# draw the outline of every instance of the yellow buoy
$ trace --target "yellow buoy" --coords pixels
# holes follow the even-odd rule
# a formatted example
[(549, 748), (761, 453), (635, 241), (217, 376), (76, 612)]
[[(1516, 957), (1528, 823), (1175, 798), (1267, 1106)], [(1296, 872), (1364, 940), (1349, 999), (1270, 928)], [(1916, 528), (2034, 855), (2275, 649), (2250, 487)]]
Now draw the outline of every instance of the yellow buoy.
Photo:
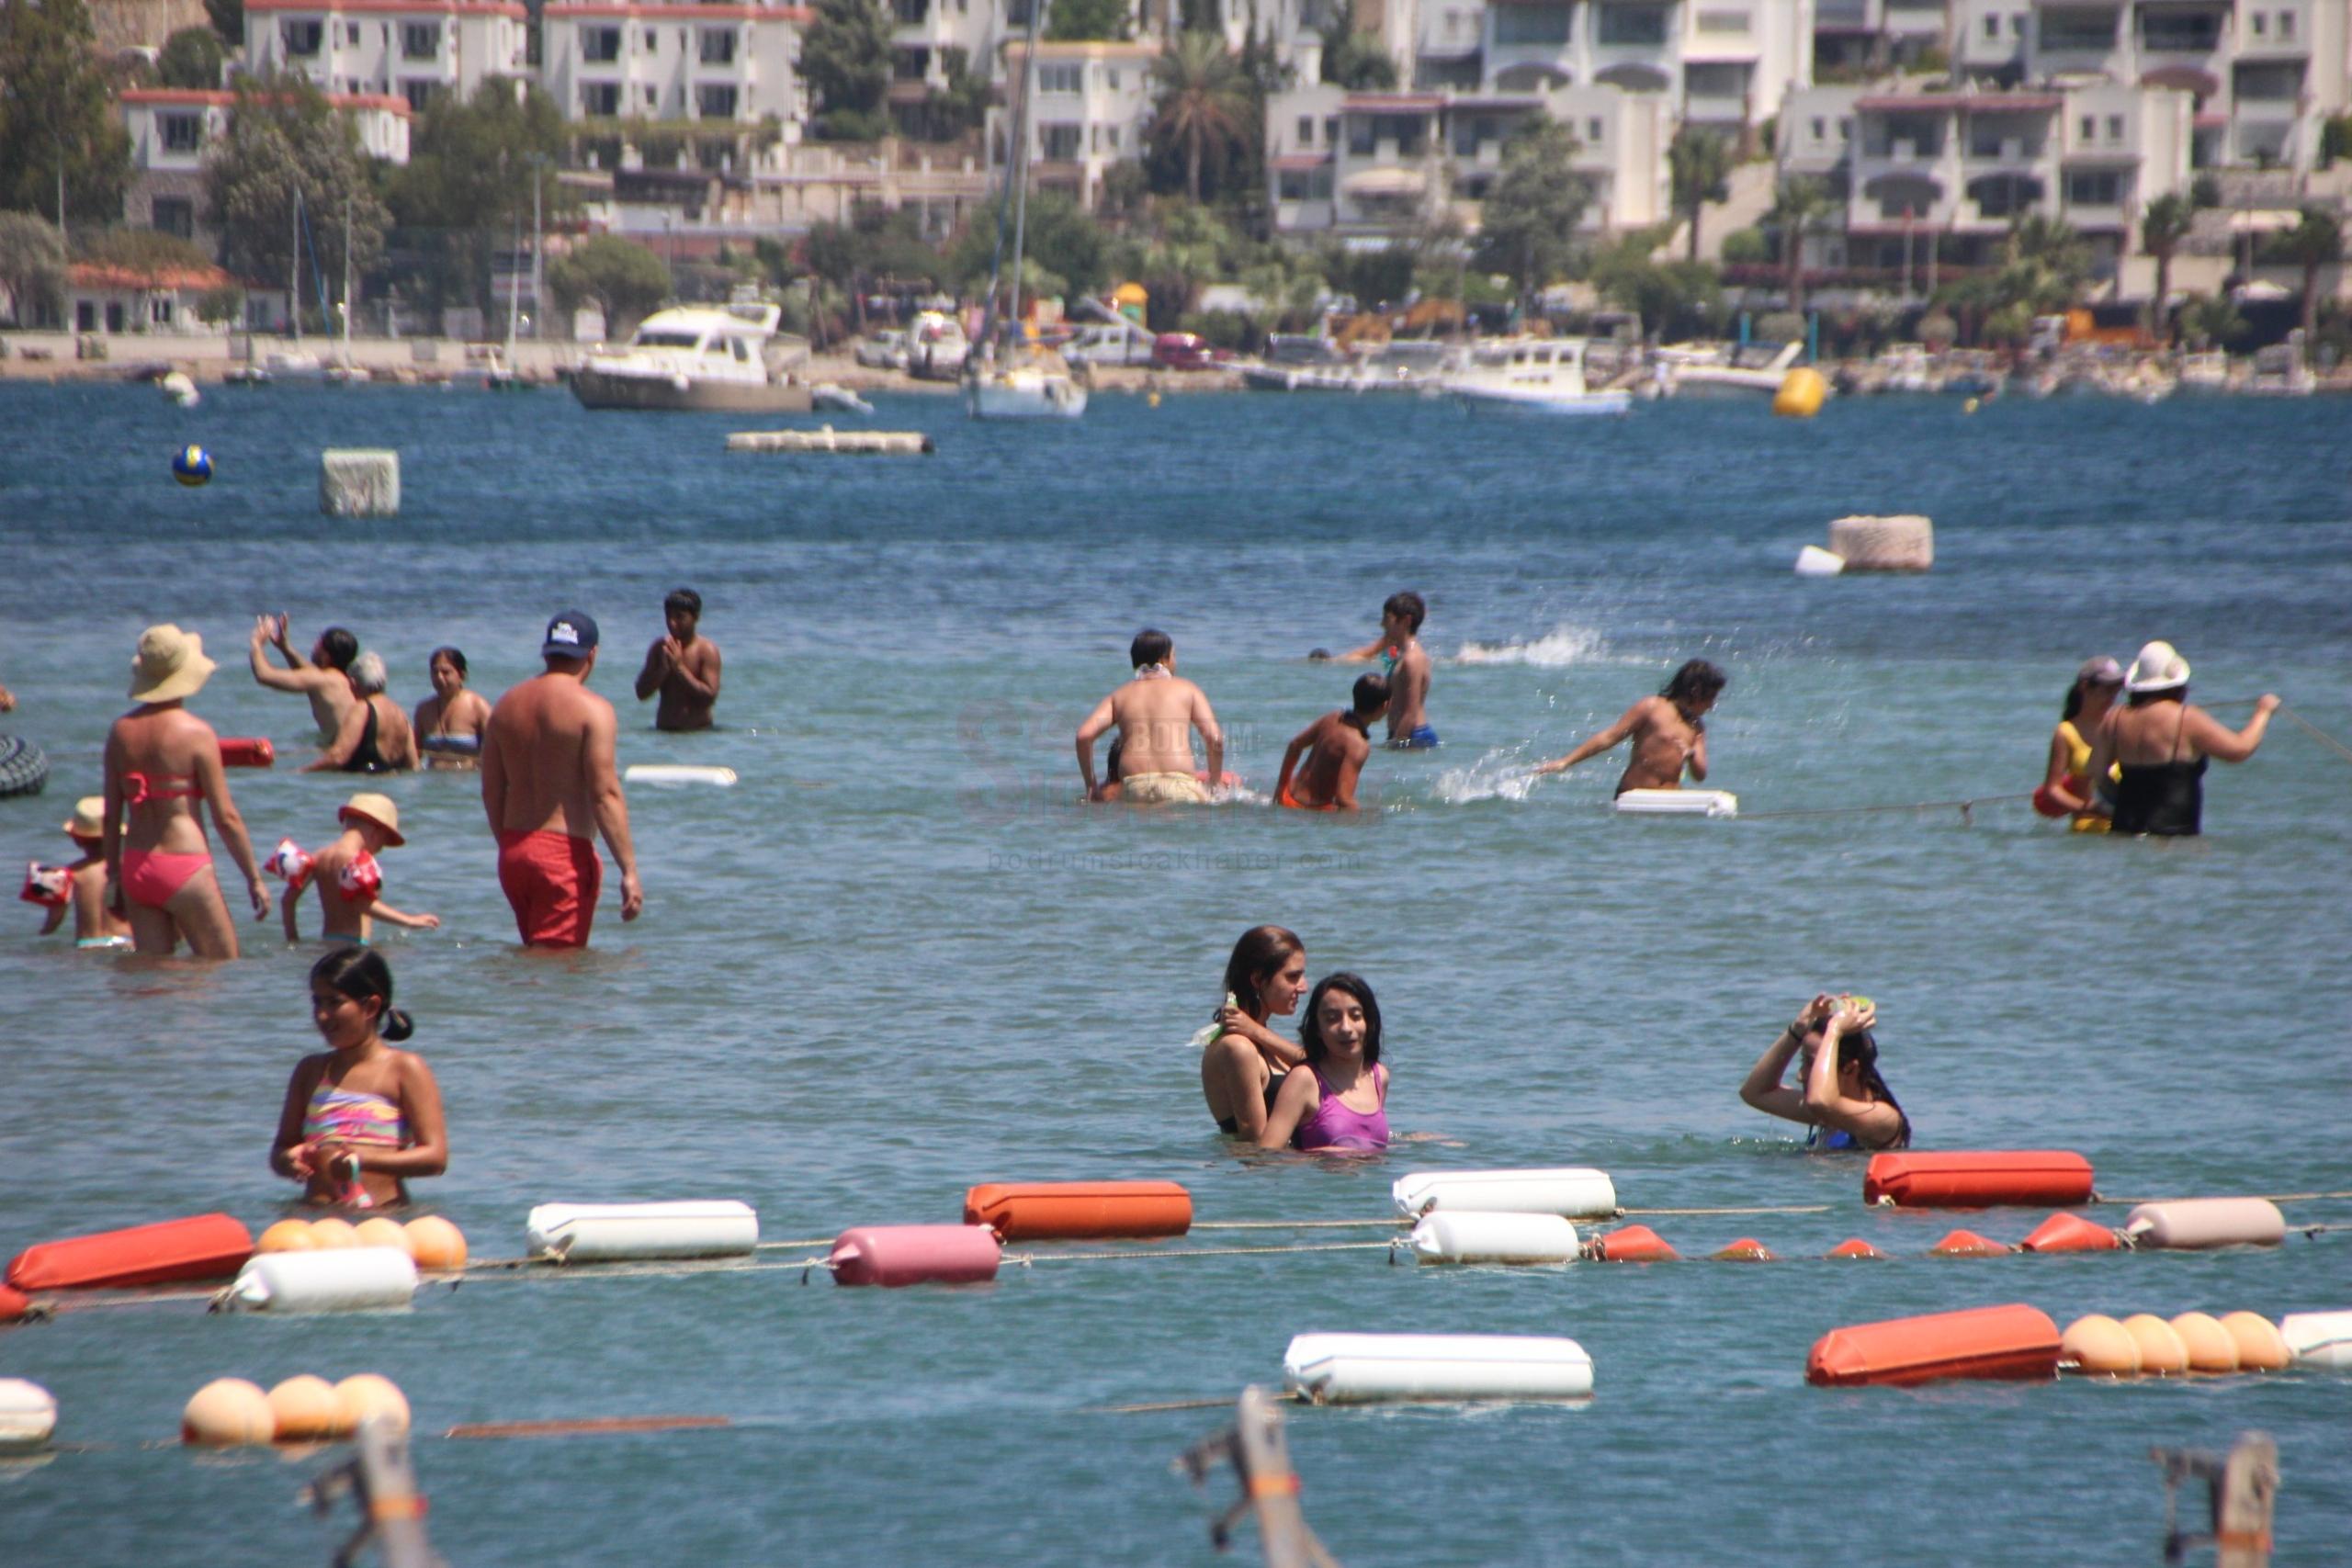
[(2275, 1371), (2286, 1369), (2292, 1361), (2292, 1354), (2277, 1325), (2257, 1314), (2243, 1310), (2228, 1314), (2220, 1320), (2222, 1327), (2233, 1337), (2237, 1352), (2238, 1366), (2245, 1371)]
[(222, 1378), (204, 1385), (189, 1399), (183, 1412), (182, 1440), (188, 1444), (220, 1447), (267, 1444), (275, 1436), (275, 1418), (266, 1394), (254, 1383), (243, 1379)]
[(271, 1389), (266, 1398), (273, 1416), (275, 1439), (281, 1443), (327, 1441), (348, 1434), (352, 1427), (334, 1386), (314, 1375), (301, 1374), (285, 1380)]
[(2063, 1332), (2061, 1350), (2062, 1359), (2074, 1360), (2084, 1373), (2132, 1377), (2140, 1371), (2140, 1356), (2137, 1340), (2113, 1317), (2091, 1314), (2076, 1320)]
[(1980, 407), (1980, 402), (1977, 398), (1973, 397), (1966, 399), (1962, 405), (1962, 413), (1972, 415), (1977, 412)]
[(433, 1214), (411, 1220), (405, 1227), (412, 1253), (420, 1268), (439, 1270), (456, 1270), (464, 1269), (468, 1256), (467, 1241), (459, 1228), (447, 1219)]
[(2189, 1365), (2188, 1350), (2178, 1333), (2164, 1319), (2144, 1312), (2123, 1320), (2122, 1326), (2134, 1339), (2140, 1351), (2140, 1371), (2149, 1375), (2177, 1375), (2186, 1371)]
[(373, 1373), (362, 1373), (345, 1378), (334, 1390), (342, 1406), (348, 1429), (355, 1430), (361, 1422), (374, 1416), (390, 1418), (398, 1430), (408, 1431), (411, 1422), (411, 1409), (401, 1391), (386, 1377)]
[(1793, 418), (1812, 418), (1819, 412), (1828, 395), (1828, 386), (1819, 372), (1809, 367), (1798, 367), (1787, 373), (1773, 399), (1771, 406), (1773, 414)]
[(332, 1249), (355, 1247), (360, 1245), (356, 1228), (345, 1220), (331, 1216), (311, 1221), (310, 1226), (315, 1247), (321, 1249)]
[(263, 1254), (314, 1250), (318, 1245), (309, 1221), (290, 1218), (272, 1224), (261, 1235), (256, 1245), (256, 1251)]
[(2193, 1311), (2176, 1315), (2169, 1324), (2184, 1343), (2191, 1371), (2216, 1373), (2236, 1372), (2240, 1364), (2234, 1338), (2217, 1319), (2205, 1313)]
[(1161, 395), (1157, 389), (1148, 392), (1148, 406), (1156, 410), (1160, 404)]
[(362, 1247), (388, 1247), (397, 1248), (413, 1257), (413, 1249), (407, 1232), (400, 1223), (388, 1217), (377, 1216), (360, 1222), (356, 1228), (356, 1243)]

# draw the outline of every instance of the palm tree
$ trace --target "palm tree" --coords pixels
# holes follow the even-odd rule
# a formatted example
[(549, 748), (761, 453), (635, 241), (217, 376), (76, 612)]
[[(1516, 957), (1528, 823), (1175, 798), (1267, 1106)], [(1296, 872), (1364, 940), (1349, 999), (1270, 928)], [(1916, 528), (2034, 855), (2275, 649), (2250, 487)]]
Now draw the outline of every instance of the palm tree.
[(2168, 302), (2171, 263), (2178, 245), (2188, 236), (2193, 227), (2196, 209), (2188, 197), (2179, 193), (2169, 193), (2149, 201), (2142, 215), (2142, 242), (2143, 249), (2154, 259), (2156, 269), (2151, 328), (2169, 344), (2173, 336)]
[(1672, 198), (1675, 209), (1689, 216), (1687, 258), (1693, 262), (1699, 259), (1702, 207), (1706, 203), (1728, 199), (1727, 181), (1732, 166), (1731, 148), (1726, 139), (1715, 131), (1686, 126), (1670, 143), (1668, 157), (1672, 184)]
[(2345, 239), (2340, 220), (2322, 208), (2305, 207), (2299, 225), (2276, 236), (2267, 246), (2266, 260), (2301, 267), (2301, 324), (2307, 354), (2313, 349), (2319, 274), (2324, 266), (2342, 261)]
[(1156, 124), (1162, 134), (1180, 140), (1185, 148), (1188, 196), (1195, 202), (1200, 201), (1202, 167), (1205, 152), (1213, 141), (1222, 149), (1240, 141), (1246, 133), (1250, 113), (1246, 85), (1221, 36), (1204, 30), (1178, 33), (1153, 63), (1153, 73), (1161, 90)]
[(1806, 235), (1822, 231), (1841, 206), (1823, 180), (1801, 175), (1781, 184), (1768, 220), (1778, 228), (1788, 295), (1788, 309), (1802, 317), (1805, 310), (1803, 247)]
[(2004, 300), (2025, 303), (2038, 314), (2069, 310), (2079, 300), (2090, 279), (2090, 249), (2080, 234), (2064, 220), (2035, 213), (2023, 215), (2013, 221), (2006, 243), (2007, 259), (1996, 287)]

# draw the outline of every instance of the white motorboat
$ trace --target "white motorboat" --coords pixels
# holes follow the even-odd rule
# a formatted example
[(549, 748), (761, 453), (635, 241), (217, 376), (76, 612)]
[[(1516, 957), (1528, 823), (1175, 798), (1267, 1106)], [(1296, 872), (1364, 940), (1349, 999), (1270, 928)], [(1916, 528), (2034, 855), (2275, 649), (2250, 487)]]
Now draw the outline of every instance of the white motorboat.
[(1587, 341), (1578, 337), (1555, 339), (1520, 339), (1475, 348), (1464, 367), (1440, 382), (1443, 391), (1456, 397), (1474, 412), (1500, 410), (1557, 414), (1623, 414), (1631, 412), (1632, 395), (1625, 389), (1592, 390), (1588, 386), (1585, 366)]
[(1730, 352), (1677, 345), (1659, 348), (1653, 356), (1659, 386), (1665, 394), (1674, 396), (1774, 396), (1804, 352), (1803, 342), (1792, 341), (1775, 351), (1753, 347)]
[(975, 419), (1078, 418), (1086, 412), (1088, 390), (1052, 357), (1037, 363), (1015, 366), (1002, 370), (981, 370), (967, 378), (964, 384), (967, 412)]
[(585, 408), (739, 412), (806, 412), (812, 407), (811, 390), (793, 371), (808, 356), (807, 340), (778, 331), (781, 309), (773, 303), (740, 300), (723, 307), (677, 306), (658, 310), (644, 320), (623, 350), (589, 354), (571, 379), (573, 393)]
[(296, 382), (324, 382), (329, 379), (328, 368), (319, 355), (299, 347), (289, 350), (270, 352), (264, 358), (265, 380)]

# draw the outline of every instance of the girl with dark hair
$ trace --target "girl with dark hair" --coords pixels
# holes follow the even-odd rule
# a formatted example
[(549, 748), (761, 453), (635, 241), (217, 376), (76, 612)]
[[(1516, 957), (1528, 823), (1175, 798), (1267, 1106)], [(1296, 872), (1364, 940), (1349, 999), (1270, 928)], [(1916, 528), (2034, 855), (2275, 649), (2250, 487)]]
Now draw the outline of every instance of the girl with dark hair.
[(271, 1168), (282, 1176), (305, 1182), (305, 1201), (367, 1209), (407, 1202), (406, 1178), (441, 1175), (447, 1163), (446, 1127), (437, 1083), (421, 1057), (390, 1044), (410, 1038), (414, 1025), (408, 1014), (390, 1006), (393, 978), (380, 952), (350, 947), (328, 953), (310, 971), (312, 1021), (330, 1049), (301, 1059), (289, 1077), (271, 1156)]
[(428, 659), (428, 673), (434, 694), (418, 705), (413, 719), (413, 735), (428, 766), (440, 769), (468, 769), (475, 767), (491, 709), (487, 700), (468, 687), (469, 666), (463, 652), (451, 645), (435, 649)]
[(1264, 925), (1247, 931), (1233, 950), (1225, 973), (1226, 1005), (1218, 1010), (1204, 1046), (1201, 1073), (1204, 1096), (1221, 1133), (1255, 1141), (1261, 1135), (1284, 1075), (1306, 1059), (1300, 1047), (1271, 1030), (1271, 1018), (1293, 1014), (1305, 987), (1306, 960), (1302, 940), (1283, 927)]
[(2093, 812), (2092, 804), (2098, 795), (2086, 773), (2093, 750), (2092, 736), (2097, 734), (2124, 684), (2123, 668), (2112, 658), (2099, 657), (2082, 664), (2065, 696), (2061, 719), (2052, 734), (2043, 784), (2032, 795), (2035, 812), (2046, 818), (2072, 817), (2075, 831), (2106, 831), (2107, 818)]
[(1629, 761), (1616, 786), (1617, 795), (1636, 789), (1679, 789), (1686, 771), (1694, 782), (1703, 783), (1709, 773), (1704, 719), (1728, 682), (1722, 670), (1703, 660), (1690, 660), (1680, 666), (1657, 695), (1638, 700), (1614, 723), (1586, 739), (1571, 751), (1535, 767), (1537, 775), (1563, 772), (1631, 739)]
[[(1828, 1151), (1895, 1149), (1909, 1146), (1913, 1131), (1906, 1116), (1878, 1071), (1874, 1006), (1865, 998), (1817, 995), (1755, 1063), (1740, 1090), (1742, 1100), (1758, 1111), (1810, 1125), (1807, 1147)], [(1802, 1056), (1801, 1089), (1781, 1083), (1791, 1058)]]
[(1301, 1032), (1306, 1071), (1291, 1073), (1282, 1086), (1257, 1142), (1261, 1148), (1294, 1147), (1305, 1151), (1365, 1152), (1385, 1149), (1391, 1140), (1385, 1112), (1389, 1073), (1379, 1064), (1381, 1022), (1378, 1006), (1370, 987), (1357, 976), (1337, 972), (1317, 982), (1308, 1000)]

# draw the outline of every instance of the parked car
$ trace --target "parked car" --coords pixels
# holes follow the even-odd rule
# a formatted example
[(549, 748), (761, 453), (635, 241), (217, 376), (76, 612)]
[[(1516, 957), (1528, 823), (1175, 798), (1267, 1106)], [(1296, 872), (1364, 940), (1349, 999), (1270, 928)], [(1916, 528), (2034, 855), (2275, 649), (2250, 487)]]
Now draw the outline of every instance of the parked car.
[(1082, 363), (1098, 366), (1137, 366), (1154, 363), (1154, 338), (1141, 328), (1129, 324), (1089, 323), (1058, 348), (1063, 359), (1074, 365)]
[(1152, 362), (1161, 367), (1179, 370), (1205, 370), (1217, 368), (1222, 361), (1230, 357), (1229, 354), (1213, 348), (1198, 334), (1184, 333), (1161, 333), (1153, 341)]
[(909, 337), (906, 354), (906, 369), (918, 378), (953, 380), (959, 375), (970, 347), (961, 325), (952, 317), (941, 312), (925, 311), (918, 319)]
[(859, 342), (853, 354), (856, 364), (869, 368), (904, 370), (908, 363), (908, 333), (898, 329), (885, 329), (875, 333)]

